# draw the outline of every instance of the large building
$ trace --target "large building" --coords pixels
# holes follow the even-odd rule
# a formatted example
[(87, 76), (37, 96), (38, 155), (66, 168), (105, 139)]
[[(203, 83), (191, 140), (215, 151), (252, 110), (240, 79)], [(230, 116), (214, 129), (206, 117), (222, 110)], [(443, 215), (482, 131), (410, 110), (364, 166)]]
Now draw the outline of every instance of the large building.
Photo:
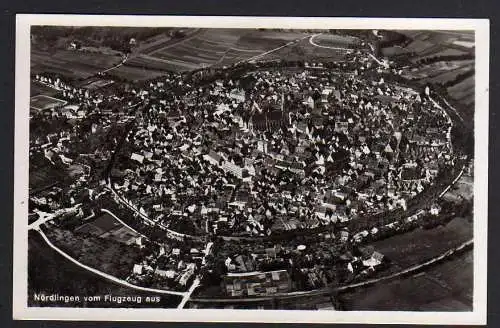
[(277, 271), (260, 272), (230, 273), (223, 278), (223, 290), (226, 295), (234, 297), (241, 297), (246, 296), (250, 297), (257, 296), (270, 296), (279, 293), (285, 293), (290, 291), (291, 287), (291, 281), (288, 272), (285, 270), (275, 270)]

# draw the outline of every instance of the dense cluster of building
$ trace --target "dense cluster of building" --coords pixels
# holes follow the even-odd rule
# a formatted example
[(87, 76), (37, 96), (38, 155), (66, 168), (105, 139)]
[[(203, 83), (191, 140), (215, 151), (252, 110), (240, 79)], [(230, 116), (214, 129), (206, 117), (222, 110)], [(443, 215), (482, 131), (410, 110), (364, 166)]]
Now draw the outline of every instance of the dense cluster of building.
[(149, 98), (150, 102), (129, 134), (113, 180), (115, 189), (134, 204), (142, 213), (167, 226), (185, 219), (193, 224), (184, 232), (241, 235), (268, 235), (275, 231), (308, 228), (405, 207), (407, 200), (417, 195), (430, 185), (440, 170), (454, 162), (449, 133), (452, 121), (426, 97), (409, 89), (379, 81), (368, 81), (355, 75), (328, 71), (318, 67), (300, 72), (268, 70), (256, 71), (234, 80), (219, 81), (197, 87), (186, 85), (184, 91), (176, 95), (168, 92), (166, 87), (172, 80), (154, 82), (137, 93)]
[(205, 257), (211, 253), (212, 244), (209, 243), (205, 245), (201, 244), (194, 245), (192, 244), (187, 247), (180, 242), (173, 242), (157, 244), (152, 244), (141, 237), (138, 240), (139, 247), (147, 247), (154, 250), (149, 256), (145, 257), (141, 263), (135, 264), (130, 275), (127, 280), (133, 284), (162, 289), (184, 291), (188, 288), (195, 278), (199, 271), (199, 268), (205, 265)]
[[(31, 111), (32, 121), (42, 129), (30, 137), (30, 160), (39, 158), (66, 169), (77, 166), (86, 167), (68, 188), (51, 187), (30, 199), (35, 205), (48, 211), (56, 211), (83, 203), (82, 209), (78, 208), (78, 218), (86, 217), (88, 208), (104, 194), (117, 204), (117, 211), (130, 210), (130, 225), (147, 235), (148, 228), (157, 228), (165, 238), (146, 241), (142, 236), (135, 245), (152, 251), (132, 268), (128, 281), (142, 286), (185, 291), (204, 266), (220, 275), (222, 294), (233, 297), (266, 296), (298, 290), (315, 289), (354, 280), (372, 274), (385, 263), (383, 254), (354, 245), (401, 226), (398, 222), (381, 225), (376, 221), (370, 229), (359, 231), (340, 229), (325, 231), (310, 238), (292, 238), (287, 241), (245, 242), (245, 238), (277, 235), (281, 232), (335, 225), (397, 209), (405, 210), (408, 202), (433, 184), (439, 173), (453, 165), (456, 159), (451, 144), (452, 121), (428, 96), (383, 80), (368, 80), (357, 70), (328, 70), (320, 63), (309, 63), (302, 69), (256, 69), (240, 76), (203, 83), (196, 83), (180, 74), (170, 74), (141, 85), (112, 86), (113, 91), (95, 91), (84, 87), (76, 88), (53, 77), (35, 76), (35, 81), (59, 90), (65, 103), (54, 107)], [(207, 266), (212, 244), (208, 239), (223, 236), (236, 239), (218, 247), (214, 257)], [(371, 60), (360, 58), (360, 68), (369, 68)], [(406, 218), (409, 223), (428, 213), (422, 212)], [(100, 176), (89, 175), (99, 167)], [(194, 237), (211, 236), (205, 240)]]
[[(353, 237), (345, 230), (337, 232), (326, 232), (305, 237), (301, 237), (288, 240), (268, 241), (262, 241), (258, 243), (246, 242), (238, 242), (224, 243), (216, 248), (216, 256), (213, 266), (218, 272), (224, 274), (224, 278), (222, 282), (222, 292), (231, 296), (237, 292), (234, 287), (227, 287), (228, 281), (251, 281), (255, 284), (259, 281), (264, 285), (263, 281), (272, 282), (261, 273), (270, 272), (282, 272), (282, 278), (275, 280), (288, 281), (287, 291), (308, 290), (316, 289), (332, 285), (339, 285), (357, 279), (371, 275), (382, 268), (386, 262), (383, 255), (369, 248), (357, 247), (353, 244)], [(245, 293), (243, 286), (239, 291)], [(258, 281), (259, 273), (262, 279)]]

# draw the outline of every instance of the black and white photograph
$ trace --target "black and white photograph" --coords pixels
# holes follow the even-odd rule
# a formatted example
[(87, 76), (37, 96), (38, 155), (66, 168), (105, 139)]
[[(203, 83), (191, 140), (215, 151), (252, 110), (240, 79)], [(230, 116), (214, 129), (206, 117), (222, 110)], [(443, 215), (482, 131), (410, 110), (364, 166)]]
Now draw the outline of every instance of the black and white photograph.
[(486, 314), (486, 282), (488, 119), (488, 20), (466, 19), (371, 19), (147, 16), (18, 15), (16, 57), (16, 121), (14, 251), (14, 317), (20, 319), (136, 320), (172, 321), (341, 322), (476, 324), (484, 322)]

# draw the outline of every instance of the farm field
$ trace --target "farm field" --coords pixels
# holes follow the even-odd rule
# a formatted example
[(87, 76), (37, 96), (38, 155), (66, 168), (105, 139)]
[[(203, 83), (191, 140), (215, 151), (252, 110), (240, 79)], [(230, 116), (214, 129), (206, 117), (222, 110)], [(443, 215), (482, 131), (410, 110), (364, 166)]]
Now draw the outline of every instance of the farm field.
[(124, 80), (133, 81), (139, 81), (151, 79), (161, 76), (165, 75), (166, 71), (157, 70), (144, 68), (140, 67), (135, 67), (127, 65), (122, 65), (112, 70), (107, 73), (113, 78), (116, 78)]
[(140, 235), (127, 227), (123, 226), (120, 222), (107, 213), (103, 213), (91, 222), (88, 222), (77, 228), (75, 230), (76, 233), (92, 234), (92, 235), (101, 237), (102, 238), (106, 238), (129, 245), (135, 242), (135, 238)]
[(112, 55), (93, 52), (89, 52), (66, 50), (57, 50), (53, 52), (32, 50), (31, 55), (31, 74), (48, 73), (58, 74), (67, 78), (74, 79), (85, 79), (103, 70), (118, 64), (121, 60), (121, 56)]
[(113, 80), (99, 79), (94, 79), (96, 78), (86, 81), (81, 87), (88, 90), (94, 90), (98, 89), (103, 88), (110, 85), (114, 83), (114, 81)]
[(440, 226), (430, 229), (418, 229), (378, 241), (371, 244), (375, 249), (384, 255), (395, 264), (401, 268), (409, 267), (415, 265), (440, 254), (469, 240), (473, 237), (472, 224), (466, 218), (458, 217), (449, 222), (444, 226)]
[(457, 182), (444, 196), (443, 198), (446, 200), (460, 202), (462, 197), (468, 200), (473, 200), (473, 177), (464, 175)]
[(197, 28), (183, 28), (179, 30), (182, 31), (183, 36), (176, 37), (164, 31), (161, 33), (152, 36), (139, 42), (132, 50), (132, 54), (139, 53), (144, 53), (146, 54), (169, 45), (176, 43), (192, 36), (197, 33), (201, 30)]
[(405, 48), (407, 51), (415, 53), (414, 61), (430, 56), (457, 55), (469, 53), (473, 53), (474, 48), (469, 45), (474, 42), (474, 31), (408, 31), (400, 30), (399, 32), (413, 39)]
[(204, 29), (192, 33), (181, 40), (174, 43), (166, 41), (166, 45), (159, 41), (154, 42), (154, 46), (139, 48), (124, 65), (108, 72), (112, 75), (117, 75), (121, 78), (127, 78), (136, 80), (147, 79), (166, 71), (181, 72), (190, 71), (210, 66), (217, 67), (223, 67), (256, 57), (268, 51), (282, 46), (308, 35), (301, 32), (278, 32), (267, 30), (241, 29)]
[(473, 272), (472, 257), (472, 250), (466, 253), (435, 266), (428, 271), (398, 280), (341, 294), (340, 299), (346, 310), (357, 311), (369, 310), (374, 311), (390, 311), (396, 309), (400, 311), (472, 311), (472, 303)]
[(461, 256), (445, 262), (438, 266), (431, 268), (426, 274), (433, 277), (436, 281), (439, 281), (444, 286), (452, 290), (455, 295), (459, 295), (464, 298), (472, 301), (473, 291), (473, 252), (470, 251)]
[(52, 96), (56, 95), (59, 91), (55, 89), (45, 85), (41, 83), (32, 81), (30, 84), (30, 95), (31, 97), (39, 95)]
[(475, 99), (475, 81), (474, 76), (472, 76), (448, 88), (447, 90), (450, 96), (454, 99), (466, 105), (470, 106), (474, 103)]
[(311, 37), (304, 38), (296, 43), (265, 55), (259, 58), (259, 60), (279, 60), (283, 59), (290, 60), (311, 60), (315, 59), (332, 61), (330, 60), (342, 60), (348, 51), (341, 49), (331, 49), (337, 47), (346, 47), (346, 45), (342, 43), (333, 45), (331, 42), (329, 47), (317, 46), (316, 38), (312, 39), (315, 44), (311, 43)]
[(120, 243), (113, 240), (90, 236), (83, 236), (80, 234), (57, 228), (52, 228), (46, 231), (47, 236), (51, 241), (55, 245), (75, 259), (84, 264), (122, 279), (126, 278), (132, 271), (133, 265), (142, 258), (142, 251), (137, 247)]
[[(355, 37), (329, 34), (316, 34), (312, 43), (309, 37), (314, 34), (301, 32), (246, 29), (187, 29), (183, 38), (174, 38), (166, 34), (159, 34), (141, 42), (134, 48), (125, 63), (114, 68), (107, 72), (109, 76), (120, 79), (139, 81), (157, 77), (163, 75), (167, 72), (186, 72), (208, 67), (224, 67), (243, 61), (254, 59), (265, 60), (285, 59), (296, 60), (304, 60), (315, 58), (342, 59), (346, 50), (331, 49), (338, 47), (342, 48), (354, 45), (357, 41)], [(53, 52), (33, 50), (31, 64), (33, 74), (45, 72), (56, 73), (71, 79), (84, 80), (99, 72), (112, 67), (120, 63), (121, 57), (113, 54), (60, 49)], [(93, 84), (88, 85), (92, 88)]]
[(382, 49), (382, 53), (392, 59), (396, 59), (401, 54), (407, 61), (401, 75), (408, 79), (415, 80), (422, 84), (429, 83), (444, 87), (453, 103), (465, 115), (472, 110), (475, 102), (474, 79), (474, 45), (475, 39), (473, 31), (397, 31), (412, 39), (408, 44), (393, 46), (389, 48)]
[(474, 62), (471, 60), (465, 60), (463, 61), (454, 61), (440, 62), (427, 65), (422, 65), (419, 67), (409, 68), (403, 69), (403, 76), (407, 78), (421, 79), (424, 81), (428, 80), (432, 82), (444, 83), (448, 81), (451, 81), (456, 78), (457, 75), (464, 73), (474, 68)]
[[(70, 262), (48, 246), (40, 236), (36, 232), (30, 231), (28, 237), (28, 255), (29, 259), (28, 263), (29, 267), (28, 272), (28, 302), (29, 306), (53, 306), (54, 304), (43, 302), (36, 302), (33, 297), (33, 293), (44, 293), (47, 295), (55, 294), (66, 295), (78, 295), (82, 300), (84, 295), (101, 295), (110, 294), (118, 296), (130, 296), (130, 289), (116, 284), (85, 270)], [(134, 291), (134, 295), (139, 295), (144, 297), (151, 296), (159, 296), (161, 299), (159, 303), (145, 303), (139, 304), (135, 303), (127, 304), (128, 307), (150, 307), (169, 308), (176, 307), (181, 300), (181, 296), (171, 295), (158, 295), (148, 292)], [(103, 301), (99, 302), (87, 302), (83, 301), (76, 306), (83, 307), (124, 307), (121, 305)], [(61, 302), (58, 306), (73, 307), (75, 304)]]
[(51, 164), (47, 164), (46, 166), (42, 167), (34, 167), (30, 164), (29, 177), (29, 187), (30, 193), (35, 192), (38, 190), (41, 190), (58, 182), (63, 180), (65, 178), (65, 174), (59, 170)]

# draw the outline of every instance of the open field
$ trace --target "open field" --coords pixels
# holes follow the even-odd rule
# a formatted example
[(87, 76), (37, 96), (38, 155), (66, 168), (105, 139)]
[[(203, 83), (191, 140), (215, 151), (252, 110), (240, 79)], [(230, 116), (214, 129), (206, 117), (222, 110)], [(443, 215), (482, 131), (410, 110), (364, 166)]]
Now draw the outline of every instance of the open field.
[(117, 228), (122, 225), (110, 215), (105, 213), (104, 213), (91, 222), (85, 224), (75, 229), (75, 232), (84, 233), (90, 233), (97, 236), (101, 235), (106, 232)]
[(472, 76), (448, 88), (447, 90), (450, 96), (454, 99), (466, 105), (470, 106), (474, 103), (475, 99), (475, 80), (474, 76)]
[(473, 237), (472, 223), (464, 218), (459, 217), (454, 219), (445, 225), (430, 229), (417, 229), (407, 233), (397, 235), (370, 244), (378, 251), (383, 254), (397, 266), (404, 268), (420, 263), (427, 259), (438, 255), (452, 248), (457, 246)]
[(152, 79), (166, 74), (166, 71), (163, 71), (139, 67), (135, 67), (126, 65), (121, 66), (116, 68), (109, 72), (108, 73), (110, 76), (121, 79), (133, 81), (138, 81)]
[(281, 60), (279, 59), (308, 61), (309, 60), (328, 60), (326, 61), (342, 60), (351, 47), (343, 43), (335, 43), (329, 42), (327, 47), (317, 42), (318, 36), (314, 37), (312, 35), (302, 39), (298, 42), (263, 56), (258, 59), (261, 60)]
[(55, 89), (41, 83), (32, 81), (30, 85), (30, 95), (31, 97), (39, 95), (52, 96), (56, 95), (59, 91)]
[(388, 311), (397, 309), (399, 311), (472, 311), (472, 303), (473, 273), (472, 250), (468, 252), (436, 266), (425, 272), (391, 282), (360, 289), (339, 295), (346, 310), (360, 311), (364, 310), (377, 311)]
[(83, 296), (113, 294), (111, 295), (122, 296), (139, 295), (145, 297), (150, 296), (156, 296), (160, 297), (160, 303), (145, 303), (139, 304), (133, 303), (127, 304), (127, 307), (148, 307), (169, 308), (176, 307), (181, 300), (181, 296), (147, 293), (130, 289), (111, 282), (85, 270), (70, 262), (48, 246), (40, 236), (35, 231), (30, 231), (28, 237), (28, 306), (53, 306), (55, 305), (67, 307), (123, 307), (123, 305), (103, 301), (97, 302), (87, 302), (83, 301), (77, 304), (60, 302), (58, 303), (36, 302), (33, 298), (33, 293), (44, 293), (47, 295), (55, 294), (80, 296), (83, 300)]
[(412, 39), (412, 40), (405, 48), (407, 51), (415, 53), (414, 61), (431, 56), (459, 55), (473, 53), (474, 47), (469, 46), (474, 44), (474, 31), (409, 31), (401, 30), (396, 32), (398, 32)]
[(115, 82), (111, 80), (99, 79), (92, 79), (89, 81), (85, 81), (87, 82), (83, 85), (81, 87), (88, 90), (94, 90), (108, 86), (114, 83)]
[(106, 233), (100, 236), (103, 238), (108, 238), (113, 240), (119, 242), (129, 245), (135, 243), (136, 239), (139, 235), (139, 234), (124, 226), (122, 226), (114, 230), (106, 232)]
[(53, 108), (59, 106), (64, 106), (67, 102), (63, 100), (52, 97), (45, 95), (37, 95), (30, 98), (30, 107), (35, 109), (38, 110), (43, 110)]
[(452, 290), (455, 295), (459, 295), (467, 300), (472, 301), (473, 291), (473, 252), (470, 251), (462, 256), (443, 263), (440, 265), (430, 269), (426, 274), (443, 285)]
[(180, 72), (190, 71), (210, 66), (219, 67), (226, 66), (255, 57), (282, 46), (308, 35), (301, 32), (280, 32), (265, 30), (243, 29), (203, 29), (189, 34), (183, 39), (175, 41), (165, 38), (163, 44), (161, 39), (153, 42), (154, 46), (137, 48), (124, 65), (108, 72), (112, 75), (135, 80), (148, 79), (167, 71)]
[(412, 39), (409, 42), (382, 49), (382, 54), (394, 60), (398, 59), (403, 60), (402, 76), (422, 84), (431, 83), (443, 88), (448, 93), (453, 104), (458, 110), (463, 112), (464, 117), (470, 117), (470, 113), (474, 107), (474, 91), (475, 37), (473, 31), (396, 31)]
[(462, 201), (462, 198), (468, 200), (473, 200), (473, 177), (463, 175), (457, 182), (443, 197), (445, 200), (452, 201), (459, 203)]
[(192, 67), (192, 69), (208, 66), (220, 66), (229, 65), (239, 61), (247, 59), (269, 50), (283, 45), (291, 41), (304, 36), (304, 34), (299, 32), (281, 32), (239, 29), (208, 29), (183, 42), (179, 42), (175, 46), (159, 49), (153, 52), (148, 53), (148, 55), (162, 59), (171, 60), (175, 62), (181, 63), (180, 67)]
[(45, 233), (51, 242), (79, 262), (101, 271), (109, 274), (121, 279), (125, 279), (132, 271), (133, 265), (142, 259), (142, 251), (137, 247), (122, 244), (113, 240), (89, 236), (83, 236), (82, 234), (70, 232), (71, 231), (56, 228), (52, 228)]
[(54, 167), (52, 164), (48, 164), (48, 165), (44, 167), (30, 168), (29, 177), (29, 189), (31, 194), (39, 190), (43, 190), (43, 189), (52, 185), (58, 181), (63, 180), (65, 176), (63, 172)]
[(107, 213), (104, 213), (91, 222), (88, 222), (77, 228), (75, 230), (76, 233), (82, 233), (89, 234), (103, 238), (106, 238), (126, 244), (132, 244), (139, 235), (135, 232), (127, 227), (123, 226), (120, 222)]
[(46, 73), (54, 73), (72, 79), (85, 79), (105, 69), (113, 66), (117, 64), (121, 61), (121, 56), (112, 55), (95, 52), (88, 52), (73, 50), (57, 50), (53, 52), (32, 50), (31, 55), (31, 74)]

